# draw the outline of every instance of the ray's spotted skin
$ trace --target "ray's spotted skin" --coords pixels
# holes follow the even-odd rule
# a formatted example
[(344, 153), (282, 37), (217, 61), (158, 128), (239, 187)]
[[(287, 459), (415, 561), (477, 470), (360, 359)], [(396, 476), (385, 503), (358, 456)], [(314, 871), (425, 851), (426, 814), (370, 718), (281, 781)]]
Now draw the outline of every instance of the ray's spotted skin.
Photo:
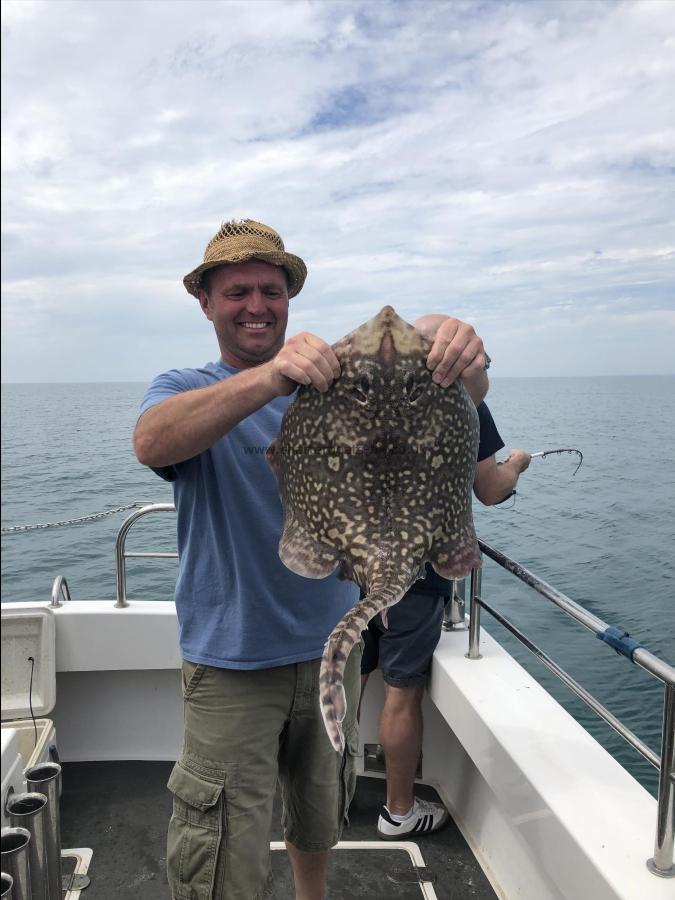
[(277, 477), (286, 521), (279, 548), (281, 560), (294, 572), (309, 578), (327, 577), (340, 565), (341, 576), (355, 581), (367, 596), (352, 607), (331, 633), (325, 646), (320, 676), (322, 712), (328, 733), (336, 751), (345, 747), (341, 725), (345, 712), (343, 673), (349, 653), (372, 617), (381, 611), (386, 624), (386, 608), (398, 602), (420, 575), (427, 560), (443, 578), (464, 577), (480, 560), (472, 517), (471, 494), (479, 437), (478, 412), (460, 380), (444, 389), (433, 382), (426, 361), (432, 343), (386, 305), (378, 315), (333, 345), (342, 373), (325, 394), (302, 385), (284, 417), (280, 433), (267, 455)]

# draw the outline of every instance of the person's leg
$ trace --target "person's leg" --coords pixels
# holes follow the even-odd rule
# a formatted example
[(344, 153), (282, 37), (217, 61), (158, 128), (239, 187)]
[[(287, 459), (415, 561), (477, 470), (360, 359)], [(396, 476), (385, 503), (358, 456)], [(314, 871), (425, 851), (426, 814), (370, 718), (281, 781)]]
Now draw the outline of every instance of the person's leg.
[(443, 598), (410, 592), (388, 611), (388, 628), (381, 633), (379, 641), (379, 658), (385, 685), (385, 700), (380, 719), (380, 742), (384, 751), (387, 780), (387, 802), (378, 819), (378, 835), (385, 839), (396, 839), (412, 833), (419, 834), (437, 830), (444, 825), (448, 817), (444, 806), (417, 800), (414, 796), (414, 780), (422, 747), (423, 727), (421, 705), (434, 651), (440, 637), (443, 612)]
[(285, 840), (286, 847), (293, 870), (295, 889), (295, 900), (324, 900), (326, 883), (326, 872), (328, 856), (328, 851), (317, 851), (309, 852), (300, 850), (287, 840)]
[(185, 738), (183, 752), (170, 777), (169, 788), (174, 795), (173, 812), (168, 831), (167, 869), (172, 896), (178, 900), (201, 895), (216, 900), (256, 900), (263, 897), (269, 869), (269, 836), (278, 767), (279, 737), (292, 709), (296, 678), (295, 666), (286, 666), (268, 670), (241, 671), (220, 669), (186, 662), (184, 666)]
[(335, 752), (331, 744), (321, 715), (319, 696), (319, 660), (298, 664), (298, 681), (292, 716), (282, 736), (279, 759), (279, 774), (282, 790), (284, 835), (294, 873), (296, 900), (323, 900), (328, 850), (338, 842), (356, 783), (355, 762), (358, 745), (356, 715), (359, 701), (361, 648), (357, 645), (350, 654), (345, 671), (344, 684), (347, 701), (347, 712), (343, 723), (346, 745), (343, 755)]
[(399, 688), (385, 683), (385, 698), (379, 724), (379, 740), (384, 752), (386, 764), (387, 796), (386, 806), (390, 813), (398, 815), (405, 815), (411, 810), (414, 798), (413, 793), (415, 776), (422, 747), (423, 723), (421, 706), (424, 690), (423, 686)]
[(361, 705), (364, 692), (370, 673), (376, 669), (378, 665), (378, 656), (379, 652), (378, 647), (380, 630), (376, 627), (376, 623), (371, 621), (368, 626), (362, 633), (362, 640), (363, 644), (361, 660), (361, 688), (359, 699), (357, 714), (357, 721), (360, 721)]

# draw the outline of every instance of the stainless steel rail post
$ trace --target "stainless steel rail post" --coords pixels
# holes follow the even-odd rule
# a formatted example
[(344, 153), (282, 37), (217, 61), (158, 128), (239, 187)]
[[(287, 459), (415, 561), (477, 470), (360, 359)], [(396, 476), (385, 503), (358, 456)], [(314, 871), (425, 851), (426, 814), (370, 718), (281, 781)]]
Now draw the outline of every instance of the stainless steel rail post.
[(36, 765), (26, 770), (25, 775), (29, 790), (39, 792), (45, 795), (48, 800), (45, 816), (45, 839), (46, 843), (48, 892), (50, 900), (61, 900), (62, 888), (61, 847), (59, 799), (59, 790), (61, 775), (61, 765), (49, 762)]
[(116, 540), (116, 599), (115, 608), (124, 608), (129, 606), (126, 596), (126, 577), (125, 560), (130, 557), (145, 558), (177, 558), (177, 553), (125, 553), (125, 545), (127, 534), (134, 523), (140, 518), (152, 512), (168, 511), (175, 512), (175, 504), (150, 504), (140, 508), (129, 515), (120, 528)]
[(661, 750), (661, 762), (659, 782), (657, 826), (654, 850), (654, 856), (647, 861), (647, 867), (654, 874), (664, 877), (675, 877), (674, 855), (675, 823), (675, 786), (672, 779), (675, 774), (675, 688), (667, 683), (664, 690), (664, 705)]
[(483, 658), (479, 651), (480, 632), (480, 597), (482, 581), (482, 569), (480, 565), (472, 569), (470, 584), (470, 611), (469, 634), (469, 651), (465, 656), (470, 659), (475, 660)]
[(13, 880), (12, 893), (12, 900), (32, 900), (30, 877), (30, 868), (28, 850), (31, 840), (30, 832), (22, 827), (6, 827), (2, 829), (0, 837), (1, 849), (2, 870), (10, 875)]
[(55, 578), (53, 585), (50, 606), (52, 608), (58, 608), (62, 607), (61, 596), (62, 594), (65, 601), (70, 601), (71, 597), (68, 585), (65, 576), (60, 575)]
[(28, 846), (31, 892), (32, 900), (49, 900), (47, 877), (47, 864), (45, 823), (45, 811), (48, 801), (43, 793), (27, 792), (12, 795), (7, 802), (7, 811), (12, 826), (25, 828), (30, 834), (30, 841)]

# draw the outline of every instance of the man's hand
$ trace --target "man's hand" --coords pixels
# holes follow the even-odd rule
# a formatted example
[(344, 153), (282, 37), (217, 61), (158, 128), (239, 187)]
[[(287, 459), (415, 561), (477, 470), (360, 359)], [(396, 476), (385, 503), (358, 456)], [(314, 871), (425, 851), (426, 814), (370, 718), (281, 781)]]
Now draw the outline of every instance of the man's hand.
[(475, 403), (477, 406), (484, 398), (488, 390), (489, 384), (485, 369), (486, 357), (482, 341), (471, 325), (449, 316), (438, 314), (431, 314), (418, 318), (414, 324), (415, 328), (434, 343), (427, 359), (427, 367), (433, 372), (432, 379), (442, 387), (448, 387), (460, 376)]
[(315, 335), (306, 332), (302, 332), (288, 339), (277, 355), (265, 365), (268, 372), (271, 387), (276, 396), (290, 395), (299, 384), (312, 385), (321, 392), (325, 392), (340, 374), (339, 363), (330, 345)]
[(529, 466), (531, 461), (531, 455), (525, 451), (519, 449), (515, 449), (510, 451), (508, 456), (501, 465), (508, 463), (520, 474), (525, 471)]
[(466, 378), (484, 371), (486, 359), (482, 341), (471, 325), (454, 318), (449, 317), (440, 322), (434, 336), (434, 342), (427, 360), (427, 367), (433, 372), (432, 379), (443, 387), (447, 387), (458, 377)]

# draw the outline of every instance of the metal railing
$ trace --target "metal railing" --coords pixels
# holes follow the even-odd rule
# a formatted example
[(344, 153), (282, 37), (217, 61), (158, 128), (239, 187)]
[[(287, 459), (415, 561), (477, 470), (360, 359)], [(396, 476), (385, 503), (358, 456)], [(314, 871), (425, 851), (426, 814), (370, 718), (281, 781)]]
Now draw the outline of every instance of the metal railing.
[[(469, 641), (468, 659), (480, 660), (480, 611), (482, 607), (532, 652), (543, 664), (659, 771), (658, 806), (654, 856), (646, 862), (651, 872), (662, 877), (675, 877), (675, 869), (673, 865), (675, 801), (675, 669), (618, 631), (506, 555), (479, 540), (482, 552), (583, 625), (664, 684), (664, 703), (661, 750), (660, 756), (651, 749), (511, 622), (481, 597), (481, 568), (472, 570), (470, 584)], [(175, 505), (162, 503), (143, 506), (130, 515), (121, 526), (116, 540), (117, 608), (127, 608), (125, 562), (127, 558), (177, 558), (178, 553), (126, 553), (125, 544), (129, 529), (141, 518), (153, 512), (175, 511)], [(457, 609), (447, 625), (458, 622), (463, 598), (458, 595), (452, 598)], [(67, 585), (60, 575), (55, 583), (53, 596), (58, 598), (57, 583), (62, 582), (68, 600)]]
[(60, 599), (62, 595), (65, 601), (69, 602), (71, 599), (70, 591), (65, 576), (60, 575), (55, 578), (53, 585), (50, 606), (52, 608), (58, 608), (63, 605)]
[(159, 504), (149, 504), (138, 509), (125, 519), (119, 530), (116, 541), (116, 597), (115, 608), (125, 608), (129, 606), (126, 595), (126, 558), (149, 558), (178, 559), (178, 553), (142, 552), (129, 552), (125, 550), (126, 539), (130, 529), (139, 519), (151, 513), (158, 512), (175, 512), (175, 504), (161, 503)]
[(546, 598), (620, 653), (663, 683), (664, 693), (661, 751), (660, 756), (655, 753), (508, 619), (481, 597), (482, 576), (480, 567), (471, 572), (469, 620), (469, 648), (466, 656), (474, 661), (480, 659), (480, 612), (482, 607), (534, 654), (556, 676), (659, 771), (657, 823), (653, 857), (647, 860), (646, 866), (654, 874), (666, 878), (675, 877), (673, 859), (675, 828), (675, 669), (638, 644), (626, 634), (608, 624), (516, 562), (479, 539), (479, 544), (483, 553)]

